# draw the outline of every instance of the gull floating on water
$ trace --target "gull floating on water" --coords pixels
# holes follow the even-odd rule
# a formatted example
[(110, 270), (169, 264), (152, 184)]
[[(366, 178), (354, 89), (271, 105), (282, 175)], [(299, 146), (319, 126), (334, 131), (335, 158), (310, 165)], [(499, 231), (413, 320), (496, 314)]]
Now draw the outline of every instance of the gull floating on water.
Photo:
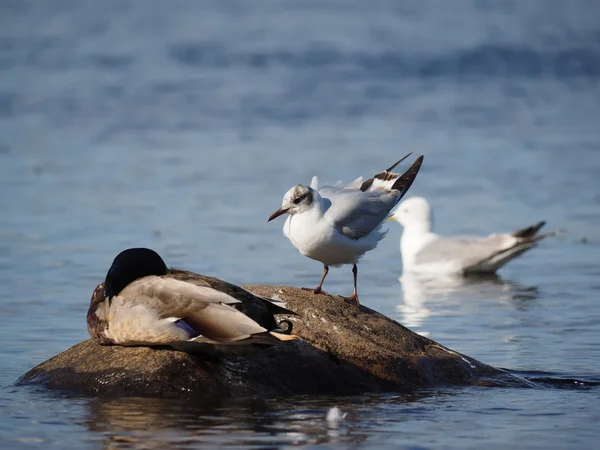
[(400, 244), (404, 272), (452, 273), (460, 274), (475, 273), (493, 273), (508, 262), (536, 245), (539, 240), (561, 233), (562, 230), (541, 234), (537, 234), (545, 223), (543, 221), (529, 227), (509, 233), (492, 234), (484, 237), (469, 236), (459, 237), (442, 237), (432, 232), (431, 206), (423, 197), (411, 197), (402, 202), (388, 219), (398, 221), (404, 228)]
[(403, 175), (391, 172), (396, 166), (410, 155), (410, 153), (384, 171), (365, 181), (361, 177), (346, 186), (323, 186), (320, 190), (315, 176), (310, 187), (300, 184), (293, 187), (285, 194), (281, 207), (269, 217), (270, 221), (283, 214), (289, 214), (283, 228), (284, 234), (299, 251), (303, 255), (323, 263), (324, 267), (322, 279), (313, 292), (317, 294), (322, 293), (322, 285), (331, 265), (335, 267), (345, 264), (353, 264), (354, 292), (347, 300), (359, 304), (357, 289), (357, 261), (368, 251), (374, 249), (387, 232), (381, 231), (381, 225), (391, 210), (407, 192), (418, 173), (424, 157), (419, 157)]
[[(161, 257), (155, 251), (145, 248), (133, 248), (121, 252), (114, 260), (103, 283), (98, 286), (94, 292), (87, 316), (88, 333), (101, 344), (136, 345), (163, 345), (186, 351), (206, 350), (211, 346), (220, 348), (252, 344), (273, 344), (296, 339), (296, 335), (291, 335), (291, 322), (285, 320), (277, 323), (273, 314), (295, 314), (271, 300), (257, 296), (241, 288), (218, 279), (176, 269), (168, 269)], [(280, 328), (283, 323), (287, 325), (287, 329)]]

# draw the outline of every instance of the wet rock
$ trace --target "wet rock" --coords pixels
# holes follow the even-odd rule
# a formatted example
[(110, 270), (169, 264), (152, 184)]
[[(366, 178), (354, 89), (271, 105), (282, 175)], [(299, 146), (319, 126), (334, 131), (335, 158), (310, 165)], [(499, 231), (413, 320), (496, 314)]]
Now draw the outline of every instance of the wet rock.
[(294, 332), (303, 339), (241, 355), (220, 357), (193, 355), (164, 348), (101, 346), (92, 340), (82, 342), (30, 370), (18, 380), (16, 384), (41, 384), (48, 388), (83, 394), (107, 396), (166, 396), (170, 397), (252, 395), (273, 396), (295, 394), (355, 394), (367, 392), (394, 392), (435, 385), (448, 384), (475, 385), (520, 384), (519, 380), (502, 371), (455, 352), (402, 326), (398, 323), (364, 306), (357, 307), (346, 303), (339, 297), (320, 295), (290, 287), (250, 286), (250, 290), (260, 295), (279, 298), (287, 301), (287, 307), (299, 314), (288, 318), (294, 323)]

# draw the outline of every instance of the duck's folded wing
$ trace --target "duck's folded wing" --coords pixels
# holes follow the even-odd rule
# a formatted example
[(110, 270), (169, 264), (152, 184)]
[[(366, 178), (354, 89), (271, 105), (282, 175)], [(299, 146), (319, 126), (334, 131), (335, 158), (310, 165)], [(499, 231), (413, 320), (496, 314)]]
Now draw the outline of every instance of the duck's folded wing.
[(149, 299), (153, 299), (154, 302), (160, 303), (162, 308), (185, 308), (193, 302), (197, 308), (205, 304), (216, 303), (230, 304), (239, 303), (238, 300), (225, 293), (216, 290), (210, 287), (196, 284), (170, 277), (153, 276), (149, 276), (135, 281), (122, 290), (119, 296), (132, 299), (142, 297)]
[(184, 312), (183, 320), (199, 334), (195, 338), (201, 337), (220, 342), (235, 341), (245, 339), (252, 335), (265, 333), (269, 331), (244, 314), (229, 305), (219, 304), (211, 304), (200, 310), (191, 309)]
[(160, 322), (159, 327), (168, 323), (172, 326), (184, 331), (189, 339), (196, 339), (201, 337), (216, 342), (227, 342), (246, 339), (251, 335), (265, 333), (269, 331), (233, 306), (241, 302), (227, 294), (207, 286), (200, 286), (170, 277), (151, 276), (135, 281), (128, 286), (117, 296), (134, 306), (146, 310)]
[(191, 328), (197, 333), (187, 341), (191, 344), (228, 345), (238, 345), (261, 344), (274, 345), (283, 342), (297, 339), (297, 336), (284, 334), (267, 330), (249, 317), (229, 305), (219, 304), (211, 304), (201, 311), (192, 311), (182, 319)]
[(171, 269), (170, 276), (201, 286), (207, 286), (227, 294), (241, 302), (235, 307), (248, 315), (252, 316), (252, 311), (262, 314), (287, 314), (296, 315), (296, 313), (285, 308), (285, 302), (281, 300), (273, 299), (257, 295), (241, 287), (217, 278), (176, 269)]

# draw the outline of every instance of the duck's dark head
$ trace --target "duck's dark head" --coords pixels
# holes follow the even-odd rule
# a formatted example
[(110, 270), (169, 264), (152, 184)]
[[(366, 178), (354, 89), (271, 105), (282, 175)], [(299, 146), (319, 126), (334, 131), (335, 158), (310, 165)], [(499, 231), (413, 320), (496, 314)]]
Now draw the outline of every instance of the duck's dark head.
[(145, 248), (132, 248), (123, 251), (115, 258), (106, 276), (104, 283), (104, 296), (109, 299), (118, 294), (128, 285), (136, 280), (147, 276), (156, 275), (158, 276), (167, 274), (168, 270), (166, 265), (162, 259), (155, 251)]

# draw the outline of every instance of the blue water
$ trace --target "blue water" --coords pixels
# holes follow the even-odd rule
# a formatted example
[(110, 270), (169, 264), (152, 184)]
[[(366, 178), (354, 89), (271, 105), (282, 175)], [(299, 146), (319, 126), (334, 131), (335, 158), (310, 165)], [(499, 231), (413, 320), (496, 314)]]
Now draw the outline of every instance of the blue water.
[[(0, 442), (3, 448), (148, 448), (275, 447), (288, 445), (435, 448), (595, 448), (598, 441), (600, 361), (600, 126), (600, 5), (593, 1), (272, 1), (256, 2), (1, 0), (0, 5), (0, 287)], [(238, 399), (203, 405), (156, 399), (113, 400), (70, 398), (12, 384), (26, 370), (87, 337), (84, 314), (92, 291), (120, 249), (146, 245), (160, 252), (168, 263), (242, 284), (317, 285), (322, 266), (301, 256), (281, 234), (282, 222), (265, 223), (288, 188), (317, 174), (322, 181), (352, 180), (381, 170), (409, 151), (425, 155), (425, 164), (409, 194), (426, 196), (434, 206), (436, 230), (442, 234), (506, 232), (546, 219), (548, 229), (565, 228), (568, 234), (549, 240), (502, 269), (498, 278), (472, 281), (400, 279), (399, 227), (393, 225), (386, 239), (358, 267), (361, 302), (450, 347), (490, 364), (516, 371), (529, 378), (555, 380), (539, 389), (477, 388), (441, 388), (400, 395), (333, 398)], [(331, 271), (324, 288), (348, 296), (352, 285), (350, 266)], [(348, 415), (338, 423), (327, 423), (324, 416), (333, 405)]]

